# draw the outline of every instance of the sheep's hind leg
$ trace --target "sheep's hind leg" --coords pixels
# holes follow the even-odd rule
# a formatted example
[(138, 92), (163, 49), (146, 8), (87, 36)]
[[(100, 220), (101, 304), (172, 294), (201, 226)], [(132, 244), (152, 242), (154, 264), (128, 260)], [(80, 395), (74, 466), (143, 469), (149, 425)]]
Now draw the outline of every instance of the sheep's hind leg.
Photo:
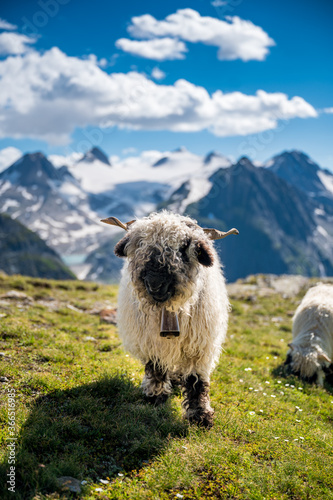
[(208, 428), (212, 427), (214, 411), (210, 406), (209, 389), (209, 382), (205, 382), (198, 374), (192, 374), (184, 379), (183, 386), (184, 400), (183, 405), (185, 409), (185, 415), (189, 422), (198, 424)]
[(151, 403), (158, 405), (164, 403), (168, 398), (172, 391), (172, 385), (167, 372), (163, 371), (159, 363), (155, 363), (150, 360), (145, 366), (145, 375), (141, 386), (147, 400)]

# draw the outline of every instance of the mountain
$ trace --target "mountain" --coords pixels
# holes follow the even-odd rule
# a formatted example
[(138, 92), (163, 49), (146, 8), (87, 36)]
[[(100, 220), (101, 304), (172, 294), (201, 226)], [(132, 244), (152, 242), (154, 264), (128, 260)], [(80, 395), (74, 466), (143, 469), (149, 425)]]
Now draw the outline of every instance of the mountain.
[[(215, 242), (225, 267), (226, 276), (231, 282), (252, 273), (272, 273), (276, 274), (289, 273), (311, 275), (333, 274), (333, 258), (331, 240), (318, 230), (314, 215), (315, 205), (312, 200), (300, 191), (294, 188), (267, 168), (256, 167), (246, 158), (242, 158), (235, 166), (220, 169), (210, 177), (211, 187), (208, 193), (196, 202), (186, 207), (186, 213), (197, 219), (201, 226), (224, 229), (235, 227), (241, 232), (239, 236)], [(172, 195), (170, 201), (172, 205)]]
[(102, 225), (97, 223), (98, 217), (90, 208), (88, 195), (69, 171), (66, 166), (57, 169), (41, 152), (31, 154), (26, 154), (7, 169), (0, 173), (0, 212), (5, 212), (21, 222), (35, 232), (53, 248), (62, 253), (75, 253), (85, 252), (94, 245), (98, 246), (96, 239), (97, 234), (105, 231)]
[(11, 219), (7, 214), (0, 214), (0, 269), (8, 274), (20, 274), (29, 276), (56, 279), (75, 279), (75, 277), (62, 261), (55, 251), (48, 247), (44, 241), (39, 238), (39, 236), (28, 229), (18, 221)]
[(328, 171), (323, 169), (305, 154), (298, 151), (289, 151), (276, 156), (266, 163), (266, 167), (288, 183), (302, 191), (317, 201), (319, 207), (320, 203), (329, 213), (333, 215), (333, 174)]
[(95, 250), (88, 255), (85, 261), (85, 265), (89, 266), (89, 272), (86, 274), (85, 279), (107, 283), (117, 283), (120, 279), (120, 272), (125, 261), (114, 254), (114, 245), (124, 236), (123, 231), (117, 233), (103, 244), (96, 250)]
[(93, 148), (86, 153), (85, 153), (83, 157), (79, 162), (84, 162), (91, 163), (96, 161), (96, 160), (101, 162), (107, 165), (111, 166), (111, 164), (108, 158), (104, 152), (100, 149), (97, 147), (93, 147)]
[(0, 211), (7, 213), (34, 231), (76, 268), (80, 270), (80, 277), (113, 282), (119, 275), (121, 261), (113, 256), (113, 245), (119, 236), (115, 229), (100, 223), (99, 219), (112, 215), (126, 221), (165, 207), (175, 212), (187, 213), (198, 219), (202, 225), (220, 228), (237, 227), (241, 232), (239, 237), (231, 237), (216, 243), (226, 267), (226, 275), (230, 281), (254, 273), (296, 273), (325, 276), (333, 273), (333, 174), (323, 169), (302, 152), (295, 151), (280, 153), (262, 167), (255, 166), (245, 157), (234, 165), (220, 153), (212, 151), (205, 156), (197, 155), (182, 147), (173, 151), (145, 151), (136, 156), (112, 157), (112, 164), (100, 148), (94, 147), (85, 154), (73, 153), (67, 157), (53, 155), (48, 159), (41, 153), (26, 154), (0, 174)]

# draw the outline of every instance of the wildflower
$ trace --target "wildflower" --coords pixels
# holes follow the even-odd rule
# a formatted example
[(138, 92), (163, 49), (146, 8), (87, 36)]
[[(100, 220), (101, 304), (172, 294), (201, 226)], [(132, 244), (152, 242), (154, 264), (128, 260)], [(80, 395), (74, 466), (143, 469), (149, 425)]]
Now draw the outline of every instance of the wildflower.
[(279, 394), (284, 395), (284, 392), (282, 391), (279, 392), (281, 393)]
[(182, 495), (178, 493), (176, 494), (176, 498), (183, 498), (183, 495)]
[(252, 368), (248, 367), (250, 368), (245, 368), (244, 371), (252, 371)]
[(302, 387), (298, 387), (298, 390), (303, 390), (303, 388)]
[(281, 380), (278, 380), (277, 383), (281, 384)]
[(289, 387), (289, 384), (285, 384), (286, 387)]
[(295, 438), (294, 441), (298, 441), (298, 438)]
[(122, 473), (118, 473), (119, 478), (120, 477), (123, 477), (125, 475)]
[(264, 393), (262, 394), (265, 396), (268, 394)]
[(186, 446), (182, 446), (182, 448), (186, 450), (188, 448)]
[(95, 488), (95, 491), (98, 492), (103, 492), (103, 489), (101, 488)]
[(263, 410), (262, 409), (258, 410), (263, 413)]
[(81, 485), (84, 485), (88, 483), (86, 482), (88, 481), (84, 480), (82, 482), (81, 480)]
[(243, 382), (243, 379), (240, 379), (239, 382)]
[(304, 440), (304, 437), (300, 437), (302, 436), (298, 437), (302, 440)]
[(249, 414), (251, 415), (255, 415), (255, 412), (254, 411), (250, 411)]
[(267, 356), (266, 358), (268, 361), (269, 357), (269, 356)]
[(253, 390), (253, 387), (250, 387), (249, 390)]
[(283, 440), (286, 442), (289, 442), (289, 440), (287, 439)]
[(277, 396), (275, 395), (271, 395), (272, 398), (275, 398)]
[(266, 384), (270, 384), (270, 382), (269, 381), (265, 381)]
[(295, 386), (294, 385), (290, 385), (291, 388), (295, 388)]
[(301, 422), (301, 420), (296, 419), (296, 422)]
[(280, 437), (274, 437), (275, 440), (280, 439)]

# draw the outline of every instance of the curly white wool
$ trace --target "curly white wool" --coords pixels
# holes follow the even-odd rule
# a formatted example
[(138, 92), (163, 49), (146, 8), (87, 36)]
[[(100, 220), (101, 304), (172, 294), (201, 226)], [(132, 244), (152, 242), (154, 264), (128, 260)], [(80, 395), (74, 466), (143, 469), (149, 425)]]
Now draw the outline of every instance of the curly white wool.
[[(212, 242), (200, 227), (190, 218), (164, 211), (136, 221), (128, 230), (129, 242), (126, 246), (127, 260), (123, 269), (119, 292), (118, 317), (119, 333), (125, 348), (144, 363), (158, 361), (165, 370), (186, 376), (195, 373), (201, 376), (204, 381), (209, 381), (210, 375), (220, 356), (222, 343), (225, 339), (227, 329), (229, 305), (225, 283), (220, 263)], [(160, 337), (160, 307), (154, 305), (147, 294), (139, 277), (144, 264), (148, 261), (154, 248), (162, 249), (161, 258), (177, 275), (177, 290), (175, 296), (165, 304), (166, 308), (177, 312), (181, 334), (178, 338), (168, 339)], [(195, 251), (195, 243), (205, 240), (214, 257), (214, 263), (210, 268), (199, 264)], [(190, 264), (185, 274), (183, 264), (179, 256), (179, 247), (191, 238), (191, 243), (187, 251)]]
[(319, 385), (323, 385), (324, 377), (323, 366), (327, 367), (332, 363), (333, 351), (333, 285), (325, 284), (321, 284), (309, 289), (296, 311), (293, 320), (293, 339), (291, 344), (289, 353), (292, 357), (292, 367), (295, 372), (299, 371), (302, 377), (312, 377), (316, 372), (318, 377), (317, 381)]

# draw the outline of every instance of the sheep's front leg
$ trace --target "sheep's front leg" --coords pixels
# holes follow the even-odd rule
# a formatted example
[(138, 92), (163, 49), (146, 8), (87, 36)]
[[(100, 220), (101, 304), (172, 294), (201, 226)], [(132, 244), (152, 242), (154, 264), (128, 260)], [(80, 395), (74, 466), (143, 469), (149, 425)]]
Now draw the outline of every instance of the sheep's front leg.
[(168, 398), (172, 391), (172, 385), (169, 377), (167, 372), (163, 371), (159, 363), (155, 363), (150, 360), (145, 366), (145, 375), (141, 386), (146, 397), (148, 401), (156, 405), (164, 403)]
[(213, 420), (214, 410), (210, 407), (209, 388), (209, 382), (205, 382), (198, 374), (192, 374), (184, 379), (183, 386), (184, 400), (183, 405), (186, 411), (185, 415), (189, 422), (198, 424), (208, 428), (213, 425)]

